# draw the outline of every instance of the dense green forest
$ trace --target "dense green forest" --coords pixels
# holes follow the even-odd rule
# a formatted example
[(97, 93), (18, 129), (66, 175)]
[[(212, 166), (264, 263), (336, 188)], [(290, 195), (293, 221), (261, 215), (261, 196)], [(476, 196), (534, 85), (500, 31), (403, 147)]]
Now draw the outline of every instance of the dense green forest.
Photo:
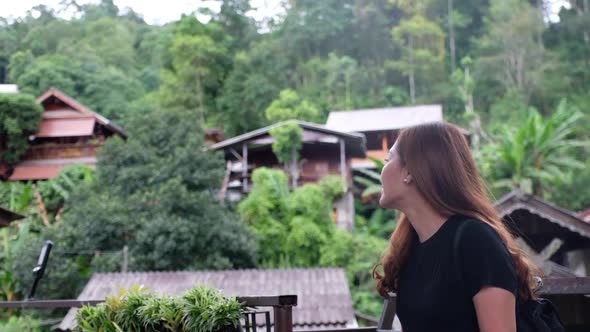
[[(33, 279), (30, 273), (44, 239), (57, 242), (50, 272), (39, 292), (42, 298), (73, 298), (93, 271), (120, 271), (123, 247), (128, 246), (130, 270), (166, 270), (214, 268), (343, 266), (347, 270), (357, 311), (375, 315), (381, 310), (369, 274), (394, 226), (393, 213), (367, 207), (359, 200), (354, 234), (335, 230), (327, 208), (339, 193), (333, 179), (290, 192), (283, 172), (264, 169), (255, 174), (252, 194), (237, 206), (222, 205), (211, 193), (219, 187), (224, 169), (222, 157), (203, 151), (203, 128), (222, 128), (229, 137), (293, 116), (322, 124), (330, 111), (415, 104), (443, 104), (445, 119), (471, 131), (474, 154), (494, 196), (498, 196), (517, 186), (576, 212), (590, 205), (589, 117), (590, 113), (590, 9), (586, 0), (565, 1), (557, 20), (549, 20), (542, 0), (286, 0), (284, 14), (261, 24), (246, 14), (252, 9), (248, 0), (223, 0), (219, 12), (204, 11), (210, 20), (203, 24), (191, 13), (163, 26), (147, 25), (138, 13), (118, 9), (111, 0), (103, 0), (98, 4), (78, 5), (73, 1), (62, 2), (79, 13), (69, 20), (61, 19), (54, 9), (39, 5), (17, 20), (0, 19), (0, 82), (18, 84), (22, 96), (0, 99), (0, 135), (11, 139), (14, 147), (0, 155), (7, 162), (13, 162), (27, 147), (21, 136), (37, 126), (39, 111), (30, 101), (53, 85), (123, 127), (130, 134), (127, 141), (113, 139), (101, 150), (96, 171), (80, 167), (67, 168), (59, 177), (36, 185), (1, 183), (0, 204), (28, 215), (18, 226), (2, 230), (0, 299), (22, 298)], [(27, 110), (15, 115), (3, 104), (14, 103)], [(39, 211), (37, 193), (44, 198), (45, 211)]]

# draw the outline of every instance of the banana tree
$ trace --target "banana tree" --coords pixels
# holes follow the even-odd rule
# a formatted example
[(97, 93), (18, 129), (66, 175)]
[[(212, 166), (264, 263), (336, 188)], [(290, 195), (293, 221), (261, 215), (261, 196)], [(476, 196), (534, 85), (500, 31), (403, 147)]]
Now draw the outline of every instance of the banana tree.
[(581, 155), (577, 152), (581, 148), (590, 146), (588, 140), (577, 139), (576, 131), (580, 129), (578, 125), (583, 116), (580, 112), (568, 106), (567, 101), (561, 101), (552, 116), (544, 118), (536, 110), (531, 109), (527, 120), (521, 127), (504, 129), (498, 141), (490, 146), (488, 158), (488, 167), (491, 167), (496, 179), (492, 185), (498, 188), (518, 188), (542, 197), (545, 191), (555, 185), (568, 181), (572, 170), (584, 168), (584, 164)]

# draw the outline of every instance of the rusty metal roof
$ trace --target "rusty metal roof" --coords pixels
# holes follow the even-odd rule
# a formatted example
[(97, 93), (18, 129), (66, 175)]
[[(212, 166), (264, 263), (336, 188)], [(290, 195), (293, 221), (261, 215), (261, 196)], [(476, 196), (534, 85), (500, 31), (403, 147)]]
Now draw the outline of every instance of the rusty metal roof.
[(59, 173), (65, 166), (77, 164), (82, 164), (90, 166), (94, 166), (96, 163), (96, 157), (82, 157), (80, 158), (45, 159), (41, 160), (26, 160), (16, 165), (8, 180), (13, 181), (40, 180), (51, 179), (57, 177)]
[(31, 166), (27, 167), (23, 166), (16, 166), (13, 172), (9, 178), (10, 181), (38, 180), (51, 179), (57, 177), (59, 173), (64, 166)]
[[(79, 296), (77, 300), (102, 300), (109, 295), (116, 294), (123, 288), (129, 288), (135, 285), (144, 285), (157, 294), (178, 295), (191, 288), (201, 285), (213, 287), (219, 289), (226, 295), (241, 296), (271, 296), (289, 294), (294, 294), (298, 296), (298, 305), (293, 308), (293, 321), (295, 329), (347, 327), (357, 326), (352, 303), (351, 296), (344, 270), (339, 268), (319, 268), (315, 269), (236, 270), (216, 271), (170, 272), (95, 273)], [(75, 326), (75, 309), (71, 309), (58, 328), (68, 330)]]
[(61, 101), (73, 109), (83, 114), (90, 115), (94, 117), (98, 123), (106, 127), (125, 138), (129, 135), (120, 127), (111, 121), (100, 114), (96, 113), (86, 106), (59, 90), (53, 87), (49, 89), (37, 98), (37, 103), (42, 104), (50, 98), (53, 97)]

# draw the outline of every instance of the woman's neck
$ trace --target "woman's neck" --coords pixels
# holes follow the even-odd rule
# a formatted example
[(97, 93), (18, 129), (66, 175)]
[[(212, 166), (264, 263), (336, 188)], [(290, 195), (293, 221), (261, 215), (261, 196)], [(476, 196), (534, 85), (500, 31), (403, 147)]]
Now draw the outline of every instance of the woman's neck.
[(414, 204), (411, 206), (404, 208), (402, 211), (406, 216), (416, 232), (421, 243), (427, 240), (437, 232), (444, 223), (445, 223), (449, 216), (433, 209), (431, 206), (424, 202), (416, 202), (419, 204)]

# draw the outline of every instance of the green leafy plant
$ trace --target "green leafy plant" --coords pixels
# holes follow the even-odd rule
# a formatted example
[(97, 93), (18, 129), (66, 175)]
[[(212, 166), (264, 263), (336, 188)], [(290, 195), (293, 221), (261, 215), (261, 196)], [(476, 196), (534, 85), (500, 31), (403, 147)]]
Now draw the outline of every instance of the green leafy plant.
[(127, 331), (160, 332), (164, 331), (179, 332), (197, 331), (202, 332), (219, 332), (239, 329), (242, 305), (233, 297), (225, 297), (217, 290), (204, 287), (197, 287), (188, 291), (183, 296), (157, 296), (148, 292), (146, 288), (139, 286), (135, 286), (128, 290), (122, 290), (118, 295), (107, 298), (105, 302), (94, 306), (85, 306), (77, 312), (76, 319), (77, 323), (76, 332), (120, 332)]
[(223, 297), (219, 291), (204, 287), (197, 287), (187, 292), (182, 298), (184, 314), (183, 321), (186, 331), (196, 331), (209, 332), (222, 331), (223, 328), (238, 326), (241, 313), (241, 304), (234, 298), (229, 298)]

